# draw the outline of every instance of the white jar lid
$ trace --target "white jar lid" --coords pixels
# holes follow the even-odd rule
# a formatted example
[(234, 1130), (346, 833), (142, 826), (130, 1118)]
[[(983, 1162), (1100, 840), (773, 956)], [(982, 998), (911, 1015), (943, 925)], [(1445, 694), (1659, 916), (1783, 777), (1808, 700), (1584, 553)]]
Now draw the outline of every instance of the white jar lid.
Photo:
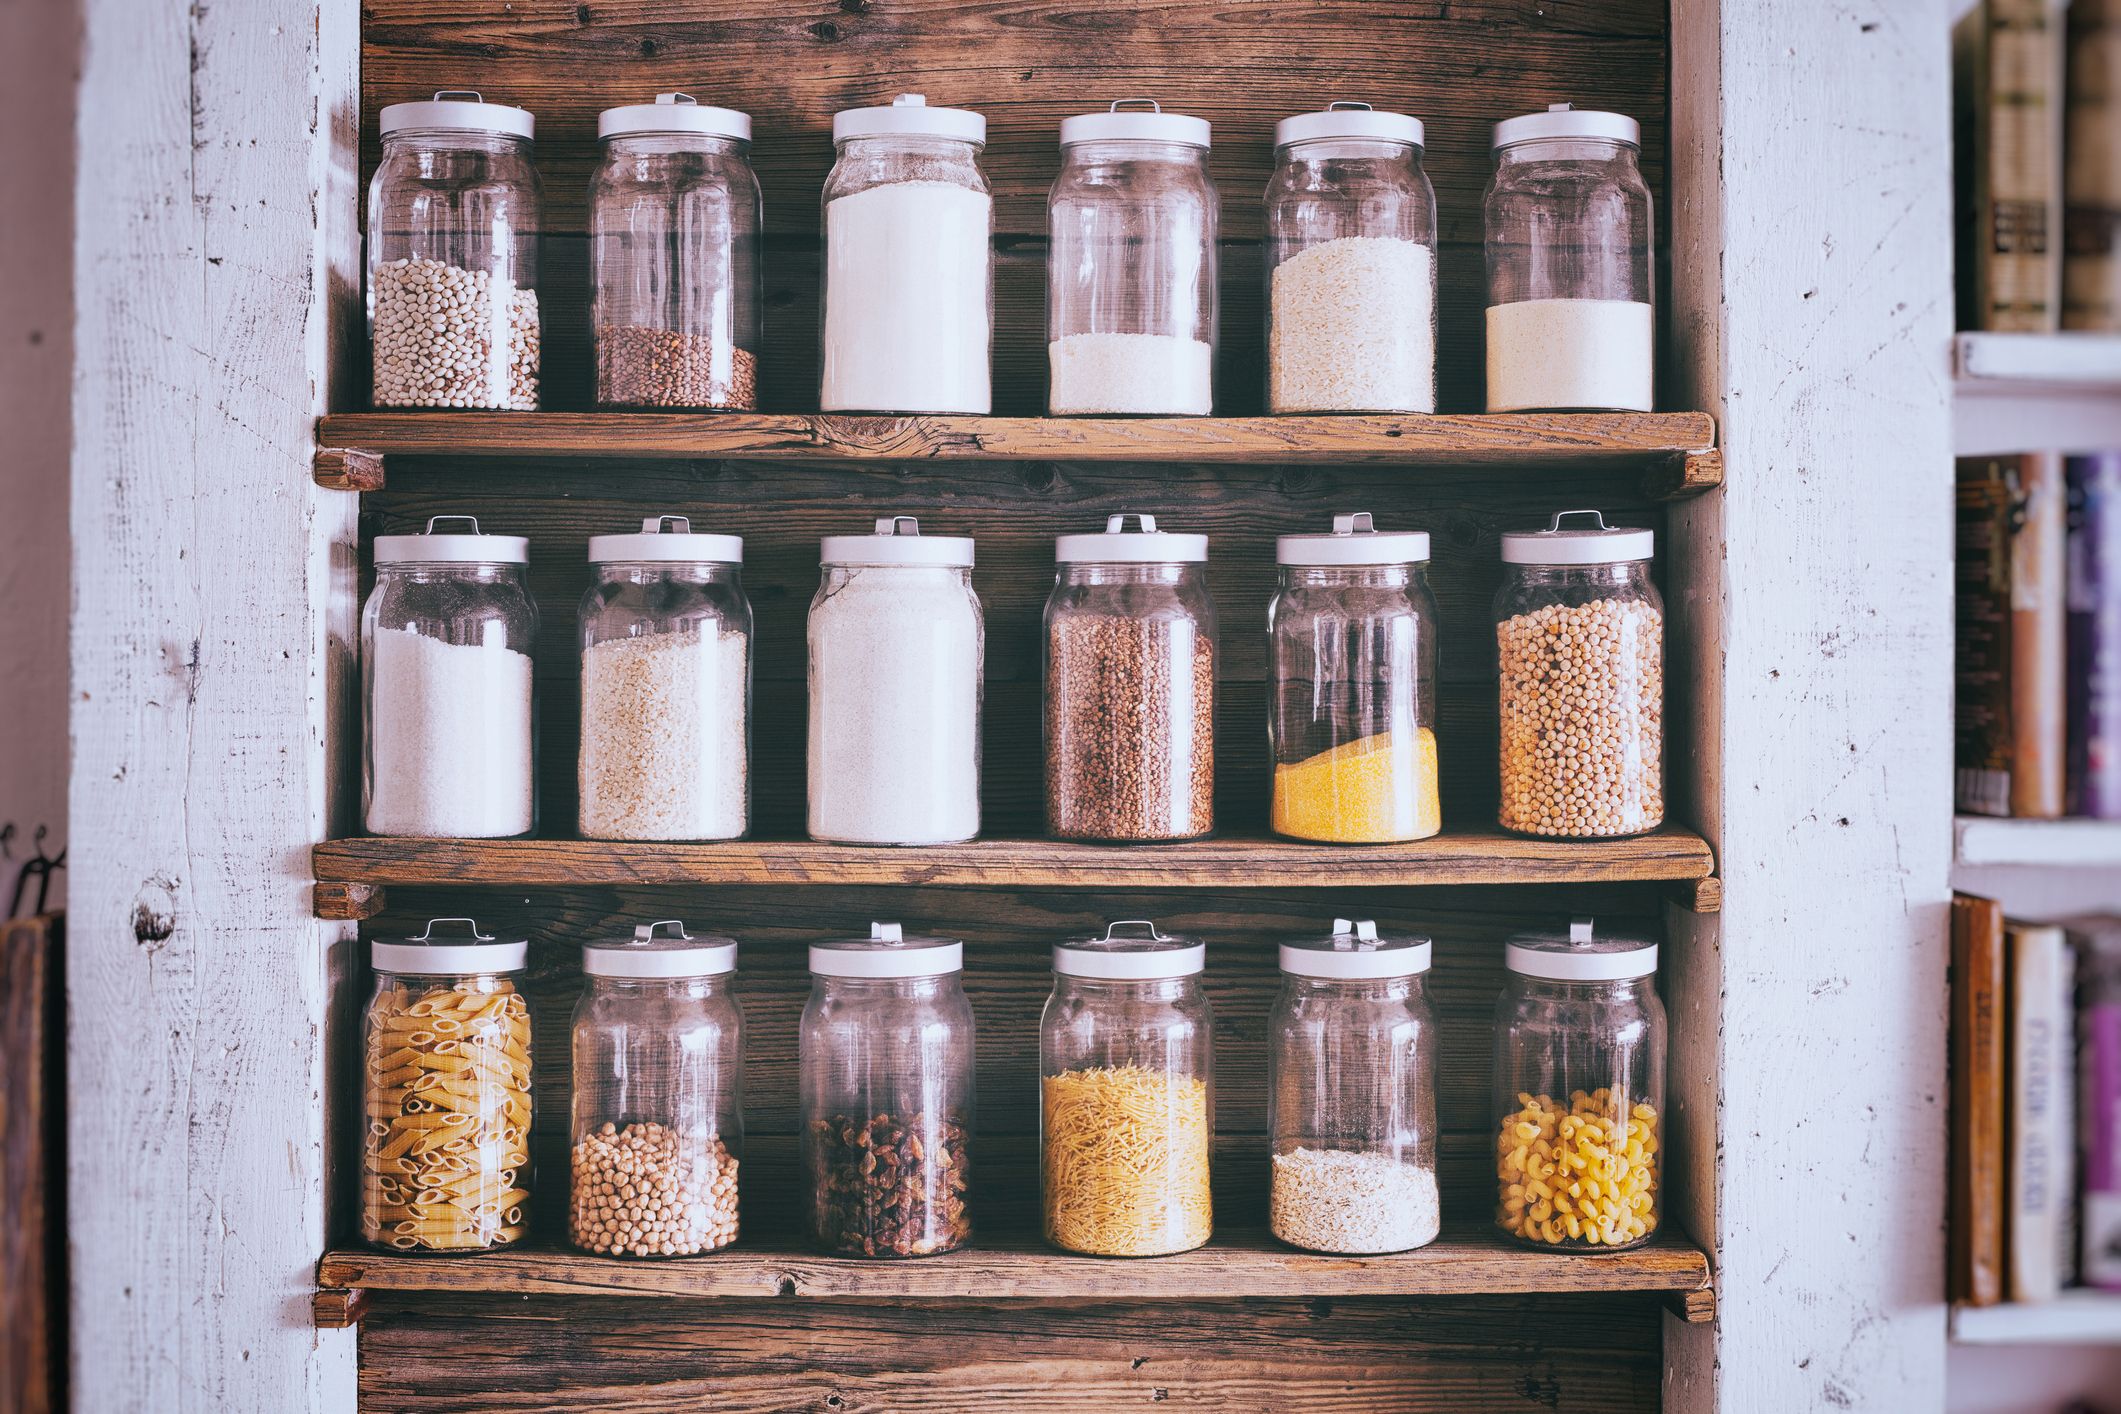
[[(527, 940), (500, 942), (481, 932), (472, 918), (431, 918), (422, 933), (399, 942), (374, 942), (371, 946), (372, 969), (393, 975), (442, 976), (516, 972), (526, 967)], [(463, 941), (442, 941), (435, 938), (437, 925), (460, 924), (464, 927)]]
[(1064, 535), (1057, 538), (1055, 556), (1058, 563), (1196, 563), (1206, 561), (1208, 544), (1206, 534), (1159, 532), (1154, 515), (1136, 514), (1137, 531), (1124, 530), (1127, 512), (1110, 516), (1102, 533)]
[(1274, 141), (1276, 147), (1323, 139), (1368, 139), (1401, 142), (1419, 147), (1425, 144), (1425, 128), (1421, 120), (1403, 114), (1375, 110), (1365, 102), (1335, 101), (1324, 110), (1297, 115), (1277, 121)]
[(1597, 936), (1592, 918), (1573, 919), (1566, 935), (1541, 932), (1518, 934), (1505, 944), (1506, 969), (1518, 975), (1559, 981), (1606, 981), (1636, 979), (1656, 972), (1658, 947), (1649, 939), (1616, 935)]
[(630, 134), (694, 134), (749, 142), (753, 133), (749, 114), (725, 108), (699, 104), (693, 96), (680, 92), (659, 93), (653, 103), (621, 106), (600, 111), (598, 122), (599, 139)]
[[(1652, 559), (1654, 551), (1654, 533), (1648, 529), (1605, 526), (1602, 514), (1595, 510), (1573, 510), (1555, 513), (1547, 530), (1507, 532), (1501, 536), (1501, 558), (1504, 563), (1549, 566), (1623, 563)], [(1567, 528), (1563, 525), (1570, 517), (1591, 517), (1592, 525)]]
[[(375, 537), (372, 554), (376, 564), (401, 563), (527, 563), (527, 537), (482, 533), (474, 516), (430, 516), (425, 533)], [(469, 524), (469, 532), (437, 532), (438, 524), (455, 521)]]
[[(1071, 116), (1062, 121), (1059, 131), (1060, 147), (1096, 141), (1146, 141), (1181, 144), (1205, 150), (1210, 147), (1211, 126), (1206, 119), (1163, 112), (1157, 100), (1146, 98), (1129, 98), (1112, 101), (1107, 111)], [(1148, 105), (1146, 111), (1122, 105)]]
[(895, 922), (873, 922), (868, 938), (832, 940), (809, 946), (809, 969), (814, 976), (862, 979), (918, 978), (945, 975), (962, 971), (963, 942), (939, 937), (905, 937), (901, 925)]
[[(1071, 939), (1055, 945), (1052, 954), (1052, 970), (1059, 975), (1102, 980), (1167, 980), (1199, 974), (1204, 969), (1205, 945), (1195, 939), (1161, 934), (1151, 920), (1127, 920), (1110, 923), (1105, 935)], [(1121, 929), (1142, 930), (1123, 935)]]
[(821, 539), (821, 562), (830, 565), (909, 565), (969, 568), (974, 562), (974, 541), (969, 537), (921, 535), (916, 517), (909, 516), (878, 517), (872, 534), (831, 536)]
[[(690, 979), (727, 974), (736, 971), (736, 941), (727, 937), (689, 935), (682, 921), (672, 919), (637, 925), (630, 938), (612, 938), (584, 944), (581, 959), (585, 975), (643, 979)], [(674, 930), (659, 937), (658, 930)]]
[(925, 95), (909, 93), (897, 95), (889, 105), (859, 107), (837, 111), (833, 120), (833, 141), (837, 143), (854, 138), (896, 135), (952, 139), (983, 147), (986, 139), (986, 118), (973, 110), (927, 106)]
[(1615, 141), (1640, 147), (1640, 124), (1634, 119), (1620, 114), (1594, 110), (1574, 110), (1572, 103), (1551, 104), (1546, 111), (1519, 116), (1494, 124), (1491, 149), (1496, 151), (1521, 142), (1563, 139), (1599, 139)]
[(384, 136), (400, 130), (436, 130), (493, 133), (529, 139), (534, 135), (534, 116), (526, 109), (487, 101), (475, 90), (444, 90), (435, 92), (431, 100), (387, 105), (379, 113), (379, 131)]
[(743, 559), (743, 539), (733, 535), (691, 532), (689, 518), (681, 515), (644, 516), (639, 532), (593, 536), (589, 542), (588, 560), (592, 563), (633, 562), (693, 562), (741, 564)]
[(1283, 535), (1277, 538), (1277, 564), (1302, 567), (1369, 566), (1421, 563), (1430, 560), (1430, 535), (1426, 532), (1376, 532), (1369, 512), (1335, 514), (1332, 533)]
[(1286, 974), (1323, 979), (1370, 980), (1412, 976), (1427, 972), (1431, 968), (1432, 944), (1426, 937), (1379, 937), (1375, 921), (1335, 919), (1331, 936), (1286, 941), (1279, 946), (1279, 969)]

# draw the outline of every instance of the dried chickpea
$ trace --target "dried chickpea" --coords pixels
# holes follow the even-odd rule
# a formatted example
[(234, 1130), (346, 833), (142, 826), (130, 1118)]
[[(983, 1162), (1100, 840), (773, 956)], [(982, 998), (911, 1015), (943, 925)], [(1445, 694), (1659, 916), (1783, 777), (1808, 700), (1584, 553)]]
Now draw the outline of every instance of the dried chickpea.
[(1574, 1091), (1566, 1106), (1546, 1095), (1518, 1094), (1519, 1108), (1503, 1117), (1497, 1139), (1499, 1191), (1497, 1222), (1503, 1231), (1526, 1241), (1540, 1244), (1616, 1248), (1643, 1242), (1655, 1231), (1658, 1222), (1659, 1116), (1654, 1106), (1639, 1102), (1618, 1114), (1626, 1099), (1603, 1087), (1590, 1092)]
[(1654, 828), (1663, 821), (1662, 777), (1663, 615), (1651, 604), (1618, 599), (1601, 599), (1578, 605), (1555, 603), (1509, 618), (1498, 625), (1501, 732), (1499, 823), (1506, 829), (1539, 836), (1598, 837), (1634, 834)]

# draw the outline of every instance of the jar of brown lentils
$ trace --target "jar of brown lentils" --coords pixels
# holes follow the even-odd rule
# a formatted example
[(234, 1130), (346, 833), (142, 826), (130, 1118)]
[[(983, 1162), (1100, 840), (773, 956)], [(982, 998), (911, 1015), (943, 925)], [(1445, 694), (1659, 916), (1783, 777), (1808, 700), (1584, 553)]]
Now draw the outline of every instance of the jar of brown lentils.
[(1649, 574), (1655, 541), (1651, 530), (1608, 527), (1596, 510), (1557, 513), (1546, 530), (1508, 533), (1501, 538), (1505, 577), (1495, 601), (1499, 663), (1500, 747), (1499, 824), (1507, 831), (1542, 837), (1607, 838), (1645, 833), (1663, 822), (1663, 605)]

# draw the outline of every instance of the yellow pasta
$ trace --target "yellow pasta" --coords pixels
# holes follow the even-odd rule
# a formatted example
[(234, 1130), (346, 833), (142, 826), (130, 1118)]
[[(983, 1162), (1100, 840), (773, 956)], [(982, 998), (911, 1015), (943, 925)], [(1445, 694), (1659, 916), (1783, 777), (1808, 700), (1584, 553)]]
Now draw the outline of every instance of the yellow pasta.
[(1096, 1255), (1143, 1256), (1181, 1252), (1205, 1244), (1212, 1230), (1208, 1089), (1201, 1079), (1132, 1066), (1062, 1072), (1043, 1081), (1042, 1162), (1046, 1237), (1058, 1247)]

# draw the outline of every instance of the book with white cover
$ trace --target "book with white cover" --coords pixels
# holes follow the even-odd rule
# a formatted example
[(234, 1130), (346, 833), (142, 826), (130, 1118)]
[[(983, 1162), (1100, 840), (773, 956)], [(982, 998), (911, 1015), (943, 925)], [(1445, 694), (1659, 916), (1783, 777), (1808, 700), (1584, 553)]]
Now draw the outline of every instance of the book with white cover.
[(2056, 1297), (2070, 1276), (2074, 1238), (2072, 1215), (2075, 1131), (2071, 1081), (2074, 1062), (2073, 952), (2061, 927), (2012, 923), (2008, 929), (2006, 980), (2008, 1031), (2006, 1102), (2006, 1291), (2011, 1302), (2038, 1302)]

